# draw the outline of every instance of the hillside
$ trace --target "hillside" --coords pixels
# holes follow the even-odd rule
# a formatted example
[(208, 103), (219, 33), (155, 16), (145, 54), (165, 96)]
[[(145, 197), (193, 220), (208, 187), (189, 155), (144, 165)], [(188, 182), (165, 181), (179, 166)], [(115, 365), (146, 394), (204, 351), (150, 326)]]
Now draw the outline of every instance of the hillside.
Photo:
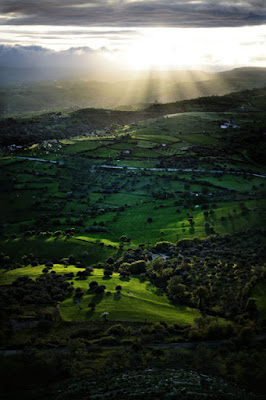
[[(1, 85), (0, 90), (1, 97), (0, 108), (0, 113), (9, 114), (38, 111), (48, 111), (62, 109), (71, 110), (84, 107), (119, 109), (129, 109), (142, 108), (146, 105), (155, 102), (166, 103), (206, 96), (221, 95), (244, 90), (264, 87), (266, 83), (266, 68), (240, 68), (229, 71), (213, 73), (206, 73), (199, 71), (158, 72), (131, 74), (121, 73), (119, 78), (109, 81), (107, 74), (106, 79), (102, 76), (82, 76), (78, 79), (69, 78), (58, 79), (59, 71), (55, 74), (55, 80), (43, 80), (43, 82), (22, 82), (10, 85)], [(45, 78), (45, 71), (43, 72)]]
[(10, 118), (2, 118), (0, 129), (0, 145), (9, 145), (14, 143), (20, 145), (25, 145), (53, 138), (55, 139), (79, 136), (89, 136), (95, 133), (96, 130), (104, 132), (114, 132), (116, 128), (139, 121), (143, 121), (152, 118), (156, 118), (165, 115), (186, 112), (234, 112), (240, 115), (254, 116), (257, 124), (252, 128), (263, 129), (264, 120), (265, 96), (265, 89), (257, 89), (250, 91), (245, 91), (222, 96), (201, 97), (194, 100), (187, 100), (165, 104), (155, 104), (138, 111), (122, 111), (90, 108), (82, 109), (72, 112), (43, 113), (39, 115), (25, 116)]
[(62, 111), (2, 118), (0, 122), (1, 207), (0, 226), (0, 367), (8, 400), (26, 394), (31, 398), (46, 399), (52, 395), (56, 400), (95, 398), (113, 398), (129, 396), (139, 399), (147, 398), (216, 399), (247, 399), (262, 400), (265, 393), (265, 278), (265, 231), (266, 215), (265, 190), (266, 168), (265, 164), (266, 88), (261, 88), (218, 96), (210, 96), (164, 104), (154, 104), (137, 111), (86, 108), (67, 112)]

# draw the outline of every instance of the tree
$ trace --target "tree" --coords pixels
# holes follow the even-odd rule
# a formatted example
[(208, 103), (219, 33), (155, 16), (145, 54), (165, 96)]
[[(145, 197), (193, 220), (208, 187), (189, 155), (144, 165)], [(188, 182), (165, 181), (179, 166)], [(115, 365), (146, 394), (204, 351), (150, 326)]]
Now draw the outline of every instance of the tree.
[(76, 287), (75, 294), (76, 299), (77, 298), (81, 298), (84, 294), (83, 290), (79, 287), (77, 289)]
[(97, 286), (95, 290), (95, 293), (98, 294), (103, 294), (106, 288), (106, 286), (104, 285), (99, 285), (101, 286)]
[(97, 286), (98, 288), (98, 283), (95, 281), (93, 281), (89, 283), (89, 286), (91, 290), (95, 290), (96, 288)]
[(256, 299), (252, 298), (249, 298), (246, 305), (246, 310), (250, 315), (252, 318), (256, 318), (258, 315), (258, 308), (256, 303)]
[(87, 267), (86, 270), (87, 271), (89, 275), (93, 272), (93, 268), (91, 267)]
[(94, 311), (96, 306), (96, 303), (92, 302), (90, 302), (88, 306), (89, 307)]
[(180, 281), (180, 277), (176, 276), (174, 276), (170, 278), (167, 285), (167, 290), (169, 295), (172, 296), (176, 296), (182, 298), (180, 297), (184, 296), (186, 289), (185, 285), (181, 284)]
[(120, 292), (122, 290), (122, 286), (121, 285), (117, 285), (119, 286), (116, 286), (115, 290), (118, 292)]
[(113, 273), (111, 270), (104, 270), (104, 276), (109, 278)]
[(88, 279), (86, 278), (90, 275), (89, 271), (85, 270), (81, 270), (83, 271), (78, 271), (77, 273), (77, 277), (81, 278), (79, 279), (85, 279), (83, 280)]
[(199, 308), (201, 308), (203, 303), (203, 301), (208, 295), (208, 289), (204, 286), (198, 286), (194, 291), (193, 293), (195, 297), (199, 298)]
[(72, 255), (70, 255), (68, 259), (69, 264), (72, 265), (76, 263), (76, 260), (74, 256)]

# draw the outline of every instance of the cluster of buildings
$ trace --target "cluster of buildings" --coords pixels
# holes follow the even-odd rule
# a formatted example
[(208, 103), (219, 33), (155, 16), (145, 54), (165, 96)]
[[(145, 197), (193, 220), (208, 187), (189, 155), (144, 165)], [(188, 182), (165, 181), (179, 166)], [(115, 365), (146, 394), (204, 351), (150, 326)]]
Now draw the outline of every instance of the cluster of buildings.
[(8, 150), (13, 151), (23, 150), (21, 149), (25, 148), (21, 145), (11, 144), (13, 145), (8, 146)]
[(224, 129), (231, 128), (236, 129), (241, 127), (234, 122), (236, 121), (230, 120), (228, 121), (227, 121), (220, 125), (220, 128)]

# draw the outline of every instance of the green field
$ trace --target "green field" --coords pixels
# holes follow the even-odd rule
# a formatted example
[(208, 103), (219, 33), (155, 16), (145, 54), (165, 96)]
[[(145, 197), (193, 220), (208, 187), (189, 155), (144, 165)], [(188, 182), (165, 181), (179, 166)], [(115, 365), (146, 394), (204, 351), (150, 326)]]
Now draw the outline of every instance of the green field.
[[(265, 125), (265, 113), (251, 106), (241, 111), (237, 108), (245, 102), (246, 95), (253, 104), (261, 104), (261, 99), (265, 97), (265, 89), (222, 97), (205, 98), (193, 101), (151, 106), (142, 111), (122, 112), (88, 108), (68, 114), (68, 118), (55, 122), (55, 115), (35, 116), (29, 124), (27, 118), (4, 122), (14, 124), (17, 130), (27, 127), (29, 132), (37, 129), (36, 143), (15, 152), (3, 148), (0, 159), (1, 173), (0, 180), (2, 191), (0, 203), (3, 212), (0, 218), (1, 227), (0, 248), (5, 267), (12, 269), (5, 276), (12, 276), (13, 270), (23, 274), (28, 268), (15, 269), (18, 263), (25, 266), (25, 259), (36, 260), (41, 264), (51, 261), (57, 264), (70, 257), (83, 266), (95, 265), (106, 266), (106, 261), (110, 256), (117, 260), (130, 249), (137, 250), (140, 244), (149, 252), (157, 242), (167, 241), (174, 244), (183, 239), (197, 239), (219, 238), (228, 235), (235, 237), (250, 230), (263, 229), (266, 221), (264, 152), (266, 147), (261, 133)], [(161, 320), (173, 322), (177, 316), (180, 321), (192, 323), (194, 312), (170, 304), (164, 295), (160, 295), (136, 278), (124, 283), (125, 289), (117, 302), (114, 297), (114, 289), (119, 280), (116, 274), (106, 285), (111, 292), (110, 296), (104, 295), (92, 314), (86, 305), (92, 298), (87, 293), (81, 303), (82, 309), (78, 309), (71, 298), (64, 301), (60, 306), (64, 319), (98, 319), (101, 312), (108, 311), (117, 320), (124, 320), (132, 304), (131, 319), (138, 321), (156, 321)], [(43, 126), (55, 134), (56, 140), (41, 141)], [(227, 130), (220, 127), (226, 120), (230, 125)], [(166, 270), (170, 268), (168, 279), (176, 270), (166, 265)], [(80, 285), (88, 285), (87, 281), (79, 281)], [(67, 133), (62, 137), (61, 127)], [(202, 263), (208, 263), (203, 255)], [(146, 311), (142, 312), (144, 303)]]
[[(149, 322), (164, 321), (168, 323), (188, 324), (192, 324), (195, 318), (200, 316), (199, 312), (184, 306), (175, 306), (170, 303), (162, 292), (152, 285), (149, 281), (141, 282), (137, 277), (133, 277), (128, 281), (119, 278), (119, 274), (115, 273), (110, 279), (104, 279), (102, 270), (95, 270), (92, 276), (86, 281), (75, 281), (75, 286), (84, 289), (84, 291), (88, 289), (88, 283), (93, 280), (97, 281), (99, 285), (106, 285), (106, 290), (111, 292), (111, 294), (97, 295), (90, 294), (85, 296), (80, 303), (81, 309), (75, 305), (73, 298), (67, 299), (61, 303), (60, 308), (63, 318), (67, 320), (74, 320), (72, 319), (84, 320), (89, 318), (99, 320), (100, 316), (103, 312), (109, 312), (109, 319), (115, 321), (136, 321)], [(89, 311), (88, 304), (92, 301), (96, 303), (96, 307), (95, 311)], [(121, 294), (116, 294), (115, 287), (120, 284), (122, 288)]]
[[(60, 304), (60, 311), (63, 319), (67, 321), (74, 320), (100, 320), (101, 313), (108, 312), (109, 314), (108, 319), (114, 321), (134, 321), (149, 322), (164, 321), (171, 324), (176, 323), (182, 325), (189, 324), (193, 324), (194, 319), (200, 317), (200, 312), (196, 310), (183, 306), (177, 306), (170, 303), (163, 292), (158, 289), (147, 280), (142, 283), (138, 277), (132, 277), (129, 281), (119, 277), (119, 273), (114, 273), (112, 277), (107, 279), (104, 277), (102, 269), (95, 269), (91, 276), (84, 280), (74, 279), (74, 288), (81, 287), (85, 294), (79, 303), (72, 297), (65, 300)], [(6, 285), (10, 284), (17, 278), (26, 275), (34, 279), (42, 275), (42, 271), (44, 264), (36, 267), (26, 267), (0, 273), (0, 285)], [(106, 291), (103, 295), (87, 294), (90, 281), (95, 281), (100, 285), (106, 285)], [(64, 266), (55, 264), (53, 270), (61, 274), (72, 272), (76, 273), (79, 269), (74, 266)], [(96, 303), (96, 307), (95, 311), (91, 311), (88, 305), (92, 301)], [(122, 285), (122, 292), (118, 295), (115, 289), (117, 285)], [(105, 293), (110, 291), (110, 294)]]

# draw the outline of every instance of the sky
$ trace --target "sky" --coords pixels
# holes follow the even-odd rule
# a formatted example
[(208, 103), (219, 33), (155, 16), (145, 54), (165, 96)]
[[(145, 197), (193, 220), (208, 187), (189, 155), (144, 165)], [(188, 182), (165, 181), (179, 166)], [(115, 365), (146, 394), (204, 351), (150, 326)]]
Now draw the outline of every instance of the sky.
[(221, 70), (244, 66), (266, 66), (266, 0), (112, 0), (45, 0), (41, 2), (34, 0), (0, 0), (0, 66), (15, 67), (71, 67), (92, 70), (128, 69), (133, 70), (160, 70), (201, 69), (209, 71)]

